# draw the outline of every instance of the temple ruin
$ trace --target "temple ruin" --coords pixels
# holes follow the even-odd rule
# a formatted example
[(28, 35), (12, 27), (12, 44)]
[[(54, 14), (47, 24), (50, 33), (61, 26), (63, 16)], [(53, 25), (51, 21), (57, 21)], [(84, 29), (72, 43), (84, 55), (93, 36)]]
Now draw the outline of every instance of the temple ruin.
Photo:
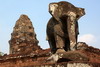
[[(57, 23), (54, 28), (51, 23), (51, 28), (48, 28), (48, 33), (52, 32), (51, 33), (50, 36), (52, 33), (54, 34), (56, 32), (57, 37), (55, 42), (50, 41), (50, 39), (48, 39), (52, 36), (47, 37), (51, 48), (43, 49), (38, 45), (39, 42), (36, 36), (35, 30), (30, 19), (29, 19), (27, 15), (22, 14), (18, 20), (17, 20), (15, 25), (11, 34), (11, 39), (9, 40), (10, 50), (10, 54), (4, 54), (0, 55), (0, 67), (100, 67), (100, 49), (92, 47), (93, 46), (87, 46), (89, 45), (84, 42), (77, 42), (78, 29), (77, 26), (75, 27), (76, 22), (83, 14), (84, 16), (84, 10), (81, 8), (79, 8), (75, 7), (76, 11), (74, 11), (72, 10), (75, 8), (70, 6), (62, 6), (65, 7), (70, 7), (70, 9), (74, 12), (72, 12), (67, 9), (69, 12), (61, 18), (60, 15), (61, 14), (63, 14), (63, 11), (61, 6), (60, 5), (64, 5), (60, 2), (59, 7), (61, 7), (59, 11), (57, 8), (59, 14), (58, 15), (56, 14), (58, 12), (53, 10), (56, 5), (58, 9), (57, 3), (52, 3), (53, 8), (51, 13), (55, 14), (51, 19), (52, 21), (50, 22), (54, 23), (55, 22)], [(65, 23), (66, 19), (68, 23), (70, 23), (67, 29), (69, 34), (67, 34), (69, 37), (70, 41), (67, 39), (69, 41), (65, 42), (71, 45), (65, 47), (68, 48), (68, 50), (67, 50), (61, 46), (66, 45), (64, 41), (63, 41), (66, 36), (66, 31), (64, 31), (62, 30), (59, 24), (60, 22), (62, 23), (64, 21)], [(59, 36), (59, 34), (62, 34), (62, 31), (63, 31), (65, 37), (61, 37), (62, 35)], [(52, 48), (56, 51), (53, 54), (52, 51), (53, 51)], [(65, 27), (64, 30), (66, 29), (66, 25), (64, 23)], [(55, 45), (59, 46), (55, 48), (54, 44)], [(75, 45), (77, 48), (78, 49), (74, 48)], [(71, 4), (67, 2), (69, 4), (66, 4), (66, 5)], [(62, 21), (61, 21), (62, 18), (64, 20)], [(51, 40), (54, 40), (52, 37)], [(60, 13), (61, 11), (62, 9), (62, 13)], [(67, 15), (67, 19), (65, 18)], [(57, 42), (57, 44), (54, 43)], [(59, 18), (56, 17), (58, 17), (59, 15)], [(78, 9), (78, 13), (77, 11)], [(54, 45), (52, 45), (53, 43)], [(53, 28), (53, 31), (52, 30)], [(60, 33), (59, 32), (60, 30)], [(58, 40), (60, 41), (57, 41)], [(76, 44), (77, 43), (77, 46)], [(59, 47), (61, 48), (58, 48)], [(70, 51), (69, 49), (70, 48)]]
[(27, 15), (21, 15), (19, 19), (17, 20), (14, 29), (13, 27), (13, 32), (11, 34), (11, 38), (9, 42), (10, 46), (10, 54), (28, 54), (34, 51), (41, 49), (38, 45), (38, 41), (39, 42), (36, 37), (36, 32), (35, 34), (34, 28), (31, 21), (28, 17)]

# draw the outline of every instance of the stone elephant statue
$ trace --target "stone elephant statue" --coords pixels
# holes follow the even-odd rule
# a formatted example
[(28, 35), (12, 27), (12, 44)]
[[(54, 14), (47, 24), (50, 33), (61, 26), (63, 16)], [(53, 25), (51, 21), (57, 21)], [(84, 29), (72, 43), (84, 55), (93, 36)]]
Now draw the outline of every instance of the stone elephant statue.
[(49, 6), (49, 11), (52, 16), (52, 17), (49, 21), (47, 25), (47, 31), (46, 29), (47, 35), (47, 37), (51, 50), (52, 53), (56, 53), (59, 49), (63, 51), (66, 50), (64, 51), (72, 50), (76, 50), (77, 37), (79, 33), (78, 28), (78, 20), (81, 16), (85, 15), (84, 9), (82, 8), (80, 8), (76, 7), (68, 2), (62, 1), (61, 2), (55, 3), (50, 3)]
[[(63, 27), (64, 25), (63, 29), (60, 24), (58, 22), (53, 16), (48, 22), (46, 31), (47, 33), (47, 39), (49, 43), (51, 50), (52, 53), (56, 53), (57, 49), (64, 49), (66, 51), (70, 50), (70, 43), (68, 34), (68, 30), (64, 30), (66, 29), (66, 25), (64, 23)], [(78, 33), (79, 35), (78, 26), (78, 22), (76, 22), (76, 33), (77, 33), (76, 38), (77, 40)]]

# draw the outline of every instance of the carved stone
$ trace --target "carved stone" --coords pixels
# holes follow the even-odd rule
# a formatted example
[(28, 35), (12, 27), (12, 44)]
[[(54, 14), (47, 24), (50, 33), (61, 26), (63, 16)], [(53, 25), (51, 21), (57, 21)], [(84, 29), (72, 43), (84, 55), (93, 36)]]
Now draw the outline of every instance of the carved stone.
[(77, 51), (69, 51), (67, 52), (60, 52), (52, 55), (46, 60), (49, 62), (55, 62), (53, 63), (57, 62), (60, 63), (58, 62), (63, 62), (67, 61), (65, 62), (72, 61), (89, 61), (89, 58), (82, 53), (81, 53)]
[(20, 16), (20, 17), (16, 22), (15, 26), (11, 35), (11, 40), (9, 41), (10, 47), (10, 54), (28, 54), (32, 52), (33, 51), (37, 51), (35, 50), (41, 49), (38, 45), (38, 41), (36, 37), (36, 35), (34, 31), (34, 26), (33, 28), (32, 23), (28, 17), (29, 16), (23, 15)]
[(81, 16), (85, 15), (84, 9), (82, 8), (75, 7), (75, 6), (68, 2), (62, 1), (60, 2), (50, 3), (49, 6), (49, 11), (52, 16), (52, 17), (49, 21), (47, 25), (47, 34), (48, 40), (51, 50), (52, 53), (56, 53), (56, 51), (60, 49), (61, 51), (61, 49), (66, 51), (71, 50), (76, 50), (77, 44), (76, 46), (77, 42), (77, 35), (79, 34), (78, 27), (78, 20)]

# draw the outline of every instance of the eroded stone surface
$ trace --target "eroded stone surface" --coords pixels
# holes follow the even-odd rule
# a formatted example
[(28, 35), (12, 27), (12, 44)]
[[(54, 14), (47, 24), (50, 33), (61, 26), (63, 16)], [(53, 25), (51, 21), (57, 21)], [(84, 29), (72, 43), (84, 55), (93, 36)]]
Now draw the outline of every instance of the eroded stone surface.
[(85, 12), (83, 8), (81, 8), (77, 7), (70, 3), (65, 1), (61, 1), (59, 2), (53, 2), (49, 4), (49, 12), (52, 16), (52, 17), (49, 21), (47, 25), (47, 32), (46, 30), (47, 34), (48, 40), (51, 50), (51, 51), (53, 54), (56, 53), (57, 50), (60, 49), (64, 49), (65, 51), (69, 51), (69, 50), (73, 51), (76, 50), (77, 46), (76, 47), (77, 42), (77, 38), (79, 37), (77, 37), (79, 33), (78, 26), (78, 19), (84, 15), (85, 15)]
[(81, 61), (88, 62), (89, 60), (89, 58), (85, 55), (77, 51), (72, 52), (74, 51), (70, 51), (68, 52), (64, 52), (58, 53), (51, 55), (52, 56), (48, 58), (47, 61), (54, 62), (54, 63), (59, 62), (63, 62), (76, 61)]
[[(80, 67), (85, 67), (83, 66), (89, 67), (87, 66), (96, 67), (100, 67), (100, 49), (94, 48), (87, 45), (86, 44), (87, 48), (87, 49), (78, 50), (77, 52), (75, 51), (69, 52), (69, 56), (68, 57), (66, 56), (68, 58), (73, 60), (63, 59), (58, 60), (60, 61), (55, 63), (54, 62), (46, 61), (51, 55), (50, 53), (50, 49), (42, 50), (37, 51), (39, 52), (28, 54), (29, 55), (25, 55), (21, 54), (23, 55), (13, 54), (8, 55), (0, 56), (0, 67), (77, 67), (75, 66)], [(83, 56), (87, 56), (88, 59), (89, 57), (89, 61), (81, 61), (77, 59), (79, 59), (79, 57), (74, 55), (74, 54), (78, 53), (82, 56), (81, 57)], [(60, 59), (61, 58), (62, 55), (60, 55)], [(75, 60), (75, 56), (76, 58), (77, 60)], [(56, 58), (58, 57), (57, 55)]]
[(32, 23), (28, 17), (27, 15), (21, 15), (20, 17), (16, 22), (15, 26), (11, 35), (11, 40), (9, 41), (10, 47), (10, 54), (27, 54), (33, 52), (31, 51), (35, 51), (41, 49), (38, 45), (38, 40), (37, 40), (33, 25), (32, 24)]

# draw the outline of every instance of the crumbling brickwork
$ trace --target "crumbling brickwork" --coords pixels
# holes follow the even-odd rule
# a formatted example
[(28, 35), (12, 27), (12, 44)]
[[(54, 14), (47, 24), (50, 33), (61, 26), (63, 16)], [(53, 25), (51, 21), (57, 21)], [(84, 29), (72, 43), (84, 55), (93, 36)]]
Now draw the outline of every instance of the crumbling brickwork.
[[(91, 47), (90, 47), (86, 45), (86, 48), (85, 46), (86, 49), (85, 49), (80, 50), (77, 52), (82, 53), (85, 55), (89, 58), (89, 61), (81, 61), (73, 60), (75, 61), (69, 60), (64, 60), (63, 58), (63, 60), (56, 63), (55, 63), (48, 61), (47, 60), (50, 55), (50, 49), (43, 50), (37, 51), (39, 52), (28, 54), (29, 55), (25, 55), (21, 54), (23, 55), (13, 54), (8, 55), (0, 56), (0, 67), (100, 67), (100, 49), (92, 48), (93, 51), (91, 53)], [(76, 59), (74, 58), (80, 59), (78, 58), (77, 58), (78, 56), (73, 55), (74, 53), (75, 55), (75, 51), (73, 51), (72, 55), (72, 58), (70, 58), (70, 56), (67, 57), (71, 59)], [(88, 51), (86, 50), (87, 49), (89, 49)], [(96, 50), (96, 54), (95, 52)]]
[[(72, 49), (71, 51), (67, 50), (65, 52), (65, 48), (64, 47), (62, 51), (62, 48), (57, 48), (57, 50), (56, 52), (52, 54), (52, 48), (50, 49), (51, 48), (45, 49), (41, 49), (39, 45), (38, 47), (38, 40), (37, 40), (33, 25), (32, 24), (32, 23), (28, 17), (27, 15), (21, 15), (19, 19), (17, 21), (13, 30), (12, 35), (11, 33), (11, 38), (9, 42), (10, 46), (10, 53), (9, 55), (5, 54), (0, 56), (0, 67), (100, 67), (100, 49), (99, 49), (92, 47), (88, 46), (86, 43), (82, 42), (78, 42), (76, 46), (77, 48), (77, 49), (75, 48), (74, 52)], [(68, 12), (66, 16), (67, 16), (67, 19), (69, 15), (70, 16), (69, 19), (70, 21), (67, 22), (73, 21), (73, 20), (70, 19), (74, 19), (72, 18), (76, 17), (76, 19), (79, 19), (83, 14), (84, 16), (84, 12), (83, 8), (78, 8), (78, 14), (77, 11), (72, 12)], [(69, 31), (67, 31), (71, 33), (68, 34), (73, 34), (75, 37), (75, 32), (76, 30), (74, 29), (73, 28), (71, 32), (69, 28)], [(51, 34), (55, 32), (53, 32), (50, 34), (50, 32), (49, 30), (54, 31), (52, 30), (52, 25), (54, 25), (54, 24), (52, 24), (51, 23), (51, 28), (48, 28), (48, 34), (49, 33), (48, 35), (52, 35)], [(62, 3), (66, 3), (64, 2), (59, 2), (58, 6), (60, 5), (61, 7)], [(72, 7), (67, 5), (67, 3), (66, 4), (68, 8), (69, 6), (69, 8), (65, 10), (68, 10), (70, 8), (74, 8)], [(59, 32), (60, 27), (59, 29), (58, 27), (60, 26), (58, 26), (55, 31), (57, 31)], [(52, 43), (54, 47), (55, 43), (54, 42), (49, 42), (50, 44)], [(53, 3), (53, 6), (57, 6), (57, 4)], [(56, 22), (55, 20), (57, 20), (57, 19), (50, 21), (54, 23), (54, 21)], [(53, 41), (51, 37), (51, 36), (47, 39), (50, 40), (50, 37), (52, 41)], [(72, 37), (69, 39), (71, 39), (74, 37), (70, 35), (69, 37)], [(71, 41), (75, 42), (77, 38)], [(63, 10), (60, 14), (63, 14), (64, 12)], [(57, 16), (55, 17), (61, 16), (58, 14), (58, 16), (56, 15), (53, 17)], [(59, 12), (55, 11), (56, 13), (60, 12), (60, 10), (57, 11)], [(75, 25), (76, 24), (72, 25), (75, 29)], [(71, 16), (75, 14), (78, 16), (76, 16)], [(76, 23), (75, 19), (74, 21), (75, 22), (71, 22), (74, 23)], [(58, 42), (60, 43), (59, 41), (61, 41), (60, 39)], [(73, 50), (73, 46), (72, 45), (72, 48)], [(52, 6), (51, 4), (50, 8)], [(54, 7), (51, 8), (54, 9)], [(64, 30), (66, 30), (65, 27)], [(56, 42), (58, 40), (54, 41)], [(62, 18), (60, 17), (59, 17), (58, 20), (59, 18)], [(64, 20), (64, 17), (62, 17), (63, 18)], [(64, 36), (65, 38), (65, 33)], [(59, 44), (62, 45), (64, 44)], [(64, 7), (66, 7), (65, 5)], [(58, 22), (60, 22), (59, 20)], [(71, 28), (73, 27), (69, 27)], [(72, 31), (74, 30), (74, 32)], [(72, 44), (74, 45), (76, 44)], [(81, 10), (83, 11), (80, 11)]]
[(38, 41), (36, 37), (35, 30), (34, 32), (34, 27), (32, 26), (32, 22), (30, 20), (27, 15), (21, 15), (19, 19), (17, 21), (14, 28), (12, 33), (11, 36), (11, 40), (9, 41), (10, 47), (10, 54), (28, 54), (32, 52), (33, 51), (37, 51), (35, 50), (41, 49), (38, 45)]

